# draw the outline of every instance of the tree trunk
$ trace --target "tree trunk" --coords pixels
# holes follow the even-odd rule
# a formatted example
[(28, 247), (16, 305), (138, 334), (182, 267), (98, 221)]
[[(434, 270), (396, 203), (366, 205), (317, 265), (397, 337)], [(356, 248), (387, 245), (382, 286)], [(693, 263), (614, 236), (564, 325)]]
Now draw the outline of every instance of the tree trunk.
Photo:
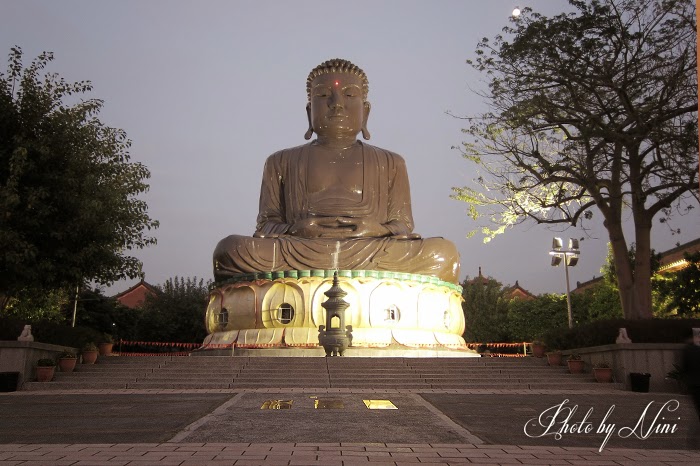
[(652, 275), (651, 264), (651, 222), (643, 218), (637, 218), (635, 221), (635, 236), (636, 244), (633, 289), (632, 293), (635, 310), (638, 319), (649, 319), (653, 318), (652, 305), (651, 276)]
[(621, 223), (615, 223), (605, 222), (609, 235), (612, 251), (622, 310), (626, 319), (637, 319), (635, 296), (633, 272), (629, 260), (628, 249)]

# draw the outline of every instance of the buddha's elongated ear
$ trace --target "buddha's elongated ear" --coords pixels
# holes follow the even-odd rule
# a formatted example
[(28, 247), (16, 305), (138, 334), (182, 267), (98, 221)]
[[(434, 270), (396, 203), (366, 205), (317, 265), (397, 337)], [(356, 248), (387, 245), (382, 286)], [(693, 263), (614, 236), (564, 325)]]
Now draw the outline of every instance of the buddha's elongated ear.
[(361, 131), (362, 133), (363, 139), (368, 140), (369, 140), (371, 136), (367, 128), (367, 123), (371, 108), (371, 105), (369, 101), (366, 101), (364, 104), (363, 114), (364, 112), (362, 127)]
[(311, 115), (310, 104), (309, 102), (306, 106), (306, 110), (308, 122), (308, 129), (305, 134), (304, 136), (305, 140), (309, 140), (312, 136), (314, 131), (313, 130), (311, 119)]

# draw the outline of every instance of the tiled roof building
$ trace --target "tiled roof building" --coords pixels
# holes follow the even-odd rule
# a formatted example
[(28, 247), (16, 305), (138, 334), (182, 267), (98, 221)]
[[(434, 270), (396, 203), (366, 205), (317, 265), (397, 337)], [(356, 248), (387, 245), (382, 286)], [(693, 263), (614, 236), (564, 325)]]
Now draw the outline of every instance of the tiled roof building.
[(145, 301), (148, 295), (154, 296), (158, 294), (159, 291), (154, 287), (143, 280), (128, 289), (114, 296), (114, 298), (122, 305), (133, 309), (141, 307)]

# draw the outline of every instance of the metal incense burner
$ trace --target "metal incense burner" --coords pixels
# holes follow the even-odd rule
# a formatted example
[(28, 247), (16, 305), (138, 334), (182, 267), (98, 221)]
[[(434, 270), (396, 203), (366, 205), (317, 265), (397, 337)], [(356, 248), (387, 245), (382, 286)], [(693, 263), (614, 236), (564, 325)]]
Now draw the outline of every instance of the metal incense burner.
[(345, 325), (345, 311), (350, 305), (342, 299), (348, 294), (340, 288), (337, 271), (334, 275), (332, 287), (323, 294), (329, 298), (321, 304), (326, 311), (325, 325), (319, 325), (319, 342), (324, 348), (327, 357), (332, 356), (343, 356), (344, 352), (352, 343), (352, 325)]

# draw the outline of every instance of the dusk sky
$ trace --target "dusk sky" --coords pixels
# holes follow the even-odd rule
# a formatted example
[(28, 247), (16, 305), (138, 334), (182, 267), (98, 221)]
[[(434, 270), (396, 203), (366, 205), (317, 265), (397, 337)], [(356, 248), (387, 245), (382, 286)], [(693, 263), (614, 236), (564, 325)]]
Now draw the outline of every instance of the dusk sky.
[[(466, 215), (467, 205), (450, 199), (451, 187), (470, 184), (476, 169), (451, 148), (463, 141), (463, 122), (446, 114), (472, 115), (486, 108), (474, 91), (486, 88), (484, 77), (467, 65), (481, 36), (493, 37), (507, 24), (514, 6), (528, 6), (549, 16), (569, 8), (566, 1), (465, 0), (443, 1), (199, 1), (145, 0), (99, 1), (0, 1), (0, 49), (6, 58), (12, 45), (23, 48), (25, 66), (42, 51), (54, 51), (55, 60), (49, 69), (70, 81), (91, 80), (95, 88), (88, 96), (106, 101), (100, 119), (107, 125), (124, 129), (132, 141), (131, 160), (143, 162), (151, 171), (150, 192), (145, 196), (151, 217), (160, 221), (157, 245), (134, 253), (143, 261), (146, 281), (156, 285), (175, 275), (212, 279), (211, 254), (218, 240), (233, 233), (250, 235), (254, 232), (262, 170), (266, 157), (279, 149), (300, 145), (307, 127), (305, 81), (310, 70), (328, 58), (349, 58), (368, 74), (372, 109), (369, 122), (372, 144), (401, 154), (408, 164), (416, 232), (425, 237), (442, 236), (456, 243), (461, 253), (462, 276), (476, 276), (478, 269), (506, 284), (519, 284), (534, 293), (565, 292), (564, 269), (551, 267), (548, 254), (553, 236), (586, 237), (582, 230), (554, 231), (532, 224), (515, 228), (485, 245), (481, 237), (465, 238), (475, 225)], [(581, 261), (571, 272), (572, 287), (599, 274), (609, 240), (601, 224), (581, 244)], [(700, 217), (698, 210), (674, 222), (681, 235), (671, 235), (667, 226), (655, 222), (651, 245), (659, 252), (700, 237)], [(110, 295), (130, 287), (135, 281), (123, 281), (106, 290)]]

